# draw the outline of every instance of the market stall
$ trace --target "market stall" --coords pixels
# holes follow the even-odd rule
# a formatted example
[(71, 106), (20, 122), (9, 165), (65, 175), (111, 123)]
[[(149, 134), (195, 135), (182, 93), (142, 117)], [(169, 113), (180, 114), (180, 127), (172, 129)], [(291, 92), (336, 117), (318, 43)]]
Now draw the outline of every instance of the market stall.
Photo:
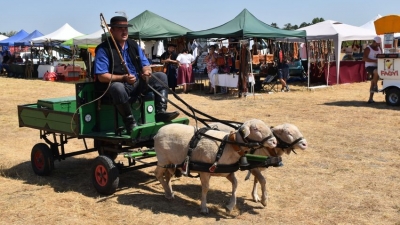
[(183, 48), (186, 47), (186, 40), (184, 37), (186, 33), (191, 31), (191, 30), (156, 14), (148, 10), (146, 10), (127, 22), (133, 26), (128, 28), (128, 32), (129, 38), (139, 40), (139, 45), (145, 49), (145, 53), (148, 59), (151, 59), (153, 64), (160, 64), (160, 57), (164, 50), (167, 45), (168, 44), (163, 42), (168, 39), (168, 43), (177, 45), (176, 52), (180, 53)]
[[(342, 63), (340, 55), (343, 41), (364, 40), (371, 40), (377, 35), (373, 31), (366, 29), (345, 24), (332, 20), (328, 20), (313, 25), (298, 29), (299, 30), (303, 30), (307, 32), (307, 40), (315, 42), (308, 43), (309, 53), (310, 72), (314, 71), (312, 68), (319, 68), (315, 71), (323, 71), (324, 80), (327, 85), (338, 84), (349, 82), (358, 82), (365, 81), (366, 76), (360, 76), (359, 74), (363, 73), (363, 61), (349, 61), (345, 63), (346, 67), (341, 70), (341, 63)], [(313, 76), (322, 77), (321, 72), (317, 74), (310, 74), (309, 77), (311, 81)], [(335, 61), (336, 70), (330, 70), (331, 63), (329, 63)], [(353, 77), (353, 73), (345, 73), (344, 71), (349, 69), (353, 71), (357, 71)]]
[[(227, 74), (226, 71), (231, 71), (230, 76), (233, 76), (238, 70), (238, 80), (239, 98), (243, 94), (247, 94), (248, 90), (247, 82), (249, 81), (249, 74), (254, 75), (253, 65), (259, 65), (262, 63), (267, 63), (267, 57), (266, 53), (261, 53), (258, 49), (255, 51), (251, 51), (252, 46), (250, 46), (253, 42), (256, 46), (262, 43), (260, 39), (271, 39), (269, 49), (269, 52), (272, 56), (272, 61), (269, 63), (273, 65), (275, 60), (279, 60), (279, 56), (276, 53), (277, 48), (273, 48), (279, 43), (272, 41), (272, 39), (279, 38), (296, 37), (305, 40), (306, 35), (306, 31), (293, 31), (274, 28), (258, 19), (246, 9), (241, 12), (235, 18), (220, 26), (205, 30), (192, 32), (187, 33), (187, 39), (208, 38), (206, 39), (217, 38), (218, 40), (229, 39), (228, 44), (227, 51), (224, 52), (223, 46), (220, 46), (221, 52), (219, 57), (224, 59), (220, 66), (220, 73)], [(227, 69), (229, 66), (231, 70)]]

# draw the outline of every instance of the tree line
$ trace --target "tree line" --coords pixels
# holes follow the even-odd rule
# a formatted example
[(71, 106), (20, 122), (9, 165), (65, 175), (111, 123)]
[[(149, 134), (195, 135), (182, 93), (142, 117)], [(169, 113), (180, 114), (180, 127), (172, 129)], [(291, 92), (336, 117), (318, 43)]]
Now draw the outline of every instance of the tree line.
[(303, 22), (299, 25), (293, 25), (290, 23), (288, 23), (284, 24), (282, 28), (279, 27), (277, 23), (274, 22), (270, 24), (270, 26), (281, 29), (288, 30), (295, 30), (300, 28), (305, 27), (321, 22), (325, 21), (322, 17), (320, 18), (316, 17), (310, 22), (312, 23)]
[(10, 31), (8, 32), (0, 32), (0, 35), (4, 35), (8, 37), (10, 37), (16, 34), (18, 32), (16, 31)]
[[(299, 26), (297, 25), (293, 25), (290, 23), (288, 23), (284, 24), (282, 28), (279, 27), (277, 23), (274, 22), (270, 24), (270, 26), (281, 29), (288, 30), (294, 30), (311, 25), (321, 22), (326, 21), (321, 17), (322, 18), (315, 17), (311, 22), (311, 23), (302, 22)], [(10, 31), (8, 32), (0, 32), (0, 34), (10, 37), (16, 34), (18, 32), (16, 31)]]

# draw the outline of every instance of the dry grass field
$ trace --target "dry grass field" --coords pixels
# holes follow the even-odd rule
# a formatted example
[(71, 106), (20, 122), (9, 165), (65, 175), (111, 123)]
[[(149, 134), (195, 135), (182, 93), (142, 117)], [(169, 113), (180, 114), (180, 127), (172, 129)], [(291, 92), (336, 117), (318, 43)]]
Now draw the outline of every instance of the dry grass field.
[[(39, 99), (74, 95), (74, 85), (70, 83), (49, 82), (0, 77), (0, 138), (0, 224), (189, 224), (377, 224), (400, 224), (400, 108), (386, 106), (383, 94), (376, 94), (376, 104), (367, 104), (369, 82), (335, 86), (308, 92), (302, 85), (292, 85), (290, 93), (277, 93), (239, 99), (233, 96), (223, 95), (209, 96), (199, 91), (180, 95), (186, 101), (198, 109), (220, 119), (243, 121), (252, 118), (261, 119), (271, 126), (287, 122), (297, 125), (309, 143), (308, 150), (283, 156), (284, 167), (267, 169), (264, 173), (267, 179), (268, 206), (264, 208), (260, 203), (253, 202), (251, 198), (252, 181), (243, 181), (247, 171), (238, 171), (238, 204), (231, 215), (226, 214), (224, 206), (229, 200), (231, 185), (225, 178), (212, 178), (208, 198), (209, 215), (203, 216), (199, 211), (201, 189), (199, 178), (174, 178), (175, 200), (169, 202), (164, 198), (162, 188), (153, 175), (154, 167), (121, 174), (119, 187), (113, 196), (100, 196), (92, 186), (89, 173), (92, 161), (98, 154), (93, 153), (72, 157), (60, 162), (55, 162), (55, 169), (51, 176), (39, 177), (33, 173), (29, 155), (34, 144), (41, 142), (38, 130), (18, 127), (17, 105), (34, 103)], [(67, 145), (67, 152), (83, 148), (82, 140), (71, 140)]]

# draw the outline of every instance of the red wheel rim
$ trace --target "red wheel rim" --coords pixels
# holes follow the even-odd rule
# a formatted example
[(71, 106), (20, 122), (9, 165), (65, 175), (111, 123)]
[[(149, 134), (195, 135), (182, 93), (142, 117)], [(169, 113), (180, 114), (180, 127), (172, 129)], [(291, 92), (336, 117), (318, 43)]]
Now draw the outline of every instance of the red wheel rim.
[(43, 170), (44, 166), (45, 166), (45, 162), (43, 154), (41, 151), (36, 151), (33, 158), (35, 167), (39, 170)]
[(105, 186), (107, 184), (108, 180), (108, 173), (106, 169), (103, 165), (98, 165), (95, 170), (95, 177), (97, 184), (101, 186)]

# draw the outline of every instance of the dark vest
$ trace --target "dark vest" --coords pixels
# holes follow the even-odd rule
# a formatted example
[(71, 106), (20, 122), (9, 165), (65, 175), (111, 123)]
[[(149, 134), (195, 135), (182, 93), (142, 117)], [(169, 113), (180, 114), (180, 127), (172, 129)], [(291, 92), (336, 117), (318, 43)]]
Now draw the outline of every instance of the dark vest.
[[(127, 72), (125, 68), (125, 66), (123, 66), (121, 58), (119, 56), (118, 50), (115, 46), (111, 38), (109, 38), (109, 40), (102, 43), (96, 47), (95, 51), (96, 53), (99, 48), (101, 48), (105, 49), (107, 55), (110, 63), (109, 66), (109, 71), (111, 74), (111, 70), (115, 75), (120, 75), (127, 74)], [(129, 55), (129, 59), (135, 68), (137, 74), (139, 74), (142, 70), (141, 60), (139, 54), (138, 44), (134, 41), (128, 38), (127, 42), (128, 46), (127, 50)], [(96, 80), (97, 84), (100, 89), (106, 89), (108, 84), (99, 82), (97, 78)], [(110, 43), (110, 47), (109, 45), (108, 43)]]

